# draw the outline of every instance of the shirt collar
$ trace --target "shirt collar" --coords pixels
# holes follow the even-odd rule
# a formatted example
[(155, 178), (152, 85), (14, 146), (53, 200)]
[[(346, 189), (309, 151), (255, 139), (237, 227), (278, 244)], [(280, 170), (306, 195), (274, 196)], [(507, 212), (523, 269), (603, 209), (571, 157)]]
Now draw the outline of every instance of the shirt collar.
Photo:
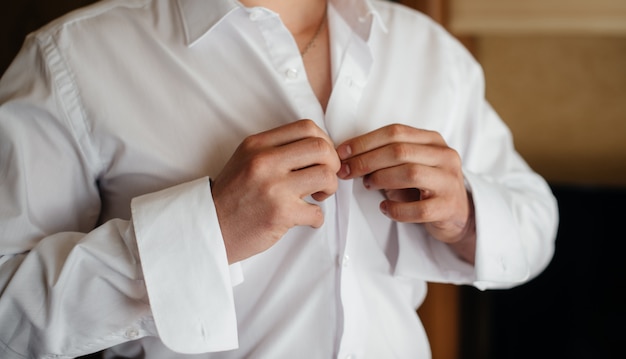
[[(187, 46), (192, 46), (203, 36), (208, 32), (231, 12), (242, 5), (236, 0), (177, 0), (177, 2), (182, 18), (186, 42)], [(358, 34), (364, 41), (368, 40), (373, 21), (376, 21), (384, 32), (386, 32), (386, 26), (382, 21), (380, 16), (369, 0), (329, 0), (356, 34)]]
[(182, 17), (186, 41), (186, 46), (191, 46), (223, 19), (229, 13), (239, 7), (238, 2), (231, 0), (176, 0)]

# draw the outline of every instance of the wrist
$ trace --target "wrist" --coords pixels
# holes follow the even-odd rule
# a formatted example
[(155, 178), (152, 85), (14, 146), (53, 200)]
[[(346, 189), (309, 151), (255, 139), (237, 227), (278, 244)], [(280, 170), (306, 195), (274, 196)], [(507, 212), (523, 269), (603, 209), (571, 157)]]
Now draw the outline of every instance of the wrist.
[(474, 206), (472, 196), (470, 192), (467, 192), (468, 200), (469, 212), (467, 220), (462, 232), (461, 233), (458, 240), (448, 243), (451, 249), (463, 260), (473, 265), (475, 261), (476, 245), (477, 237), (476, 233), (475, 216)]

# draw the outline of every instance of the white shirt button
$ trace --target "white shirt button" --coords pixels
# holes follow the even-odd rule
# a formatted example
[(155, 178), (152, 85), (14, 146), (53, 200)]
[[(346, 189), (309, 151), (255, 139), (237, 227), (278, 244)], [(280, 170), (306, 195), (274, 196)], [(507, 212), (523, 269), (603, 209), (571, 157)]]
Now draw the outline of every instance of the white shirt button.
[(349, 76), (350, 77), (346, 77), (345, 81), (348, 87), (350, 88), (354, 87), (355, 84), (353, 78)]
[(356, 356), (352, 355), (348, 355), (344, 358), (347, 359), (356, 359)]
[(502, 257), (498, 258), (500, 259), (500, 265), (502, 270), (506, 273), (508, 268), (507, 269), (507, 264), (504, 258)]
[(252, 9), (249, 14), (249, 18), (250, 20), (255, 21), (261, 18), (263, 13), (261, 9)]
[(297, 79), (299, 75), (299, 71), (298, 70), (294, 68), (289, 68), (291, 69), (287, 69), (285, 73), (286, 77), (290, 79)]
[(351, 259), (348, 255), (344, 255), (341, 259), (340, 261), (340, 265), (345, 268), (349, 267)]
[(131, 339), (135, 339), (139, 337), (139, 331), (135, 328), (130, 328), (126, 330), (125, 336), (126, 338)]

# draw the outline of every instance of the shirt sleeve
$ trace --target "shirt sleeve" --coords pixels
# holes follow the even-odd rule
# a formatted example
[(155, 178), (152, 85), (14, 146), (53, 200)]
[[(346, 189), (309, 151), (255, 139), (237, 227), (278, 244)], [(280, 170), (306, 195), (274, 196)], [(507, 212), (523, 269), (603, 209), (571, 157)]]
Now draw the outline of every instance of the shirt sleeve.
[(0, 80), (0, 324), (0, 358), (45, 357), (75, 357), (146, 336), (158, 336), (173, 350), (188, 353), (205, 352), (237, 347), (237, 342), (230, 273), (238, 273), (236, 266), (229, 270), (207, 179), (202, 179), (134, 199), (132, 207), (133, 217), (99, 223), (101, 200), (97, 183), (100, 163), (80, 120), (84, 115), (72, 78), (54, 44), (31, 36), (14, 62)]
[(396, 270), (397, 275), (416, 277), (430, 281), (460, 284), (472, 284), (480, 289), (512, 287), (535, 277), (546, 267), (552, 258), (558, 222), (557, 203), (546, 181), (531, 169), (515, 150), (509, 129), (485, 99), (483, 69), (456, 43), (451, 41), (450, 83), (454, 84), (455, 104), (449, 119), (452, 130), (444, 135), (448, 144), (459, 152), (463, 162), (466, 185), (473, 198), (475, 211), (477, 242), (475, 265), (471, 266), (457, 257), (449, 246), (430, 237), (420, 226), (399, 224), (400, 252)]
[(198, 353), (233, 349), (237, 347), (237, 330), (231, 279), (224, 245), (212, 200), (208, 179), (205, 178), (133, 199), (132, 208), (135, 232), (150, 304), (161, 340), (173, 351), (183, 353)]

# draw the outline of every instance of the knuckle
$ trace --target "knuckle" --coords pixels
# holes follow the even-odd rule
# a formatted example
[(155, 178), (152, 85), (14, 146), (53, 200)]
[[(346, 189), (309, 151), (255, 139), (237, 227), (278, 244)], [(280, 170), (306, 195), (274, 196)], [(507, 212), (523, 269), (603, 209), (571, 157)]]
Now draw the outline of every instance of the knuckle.
[(317, 126), (313, 120), (309, 119), (301, 119), (303, 120), (299, 120), (298, 123), (305, 128), (313, 128), (317, 127)]
[(324, 222), (324, 215), (323, 211), (320, 206), (314, 205), (311, 216), (312, 222), (312, 226), (317, 228), (322, 226)]
[(329, 145), (327, 141), (322, 138), (318, 137), (312, 137), (310, 140), (311, 144), (314, 148), (316, 153), (318, 153), (322, 155), (326, 155), (330, 153), (331, 151), (330, 145)]
[(442, 139), (442, 138), (439, 132), (432, 130), (426, 129), (422, 129), (422, 132), (426, 134), (430, 137), (432, 137), (435, 139)]
[(262, 146), (261, 137), (259, 134), (255, 134), (257, 135), (252, 135), (245, 138), (242, 142), (240, 146), (243, 149), (249, 151), (258, 148)]
[(413, 164), (415, 165), (411, 165), (407, 166), (406, 172), (406, 176), (408, 180), (412, 183), (414, 183), (419, 182), (419, 181), (422, 176), (422, 170), (420, 166)]
[(331, 165), (334, 167), (336, 166), (338, 171), (340, 165), (340, 161), (338, 156), (334, 148), (328, 141), (321, 137), (312, 137), (308, 139), (311, 152), (317, 155), (320, 164), (326, 164)]
[(409, 146), (403, 143), (394, 143), (394, 144), (390, 146), (392, 153), (393, 158), (395, 159), (403, 162), (408, 160), (411, 152)]
[(420, 141), (426, 144), (441, 146), (445, 146), (445, 141), (442, 136), (439, 132), (433, 130), (423, 129), (419, 129), (418, 132), (417, 132), (420, 138)]
[(338, 187), (338, 178), (335, 171), (331, 168), (328, 168), (327, 170), (323, 172), (323, 180), (326, 185), (331, 189), (333, 190), (333, 193)]
[(267, 168), (270, 168), (271, 160), (270, 155), (264, 152), (260, 152), (250, 157), (248, 169), (251, 176), (255, 177), (265, 172)]
[(298, 130), (309, 135), (312, 135), (318, 133), (319, 129), (319, 128), (313, 120), (307, 119), (302, 119), (304, 120), (300, 120), (295, 124), (298, 126)]
[(367, 174), (371, 172), (369, 168), (368, 162), (361, 156), (354, 158), (350, 163), (350, 167), (352, 168), (352, 172), (357, 173)]
[(322, 183), (326, 184), (328, 183), (332, 183), (333, 179), (333, 177), (336, 177), (332, 171), (331, 170), (329, 166), (321, 166), (321, 170), (319, 175), (319, 179)]
[(341, 162), (339, 158), (336, 153), (337, 152), (335, 152), (331, 153), (331, 157), (332, 155), (330, 162), (330, 168), (333, 173), (334, 176), (336, 176), (337, 172), (340, 170), (341, 166)]
[(274, 203), (279, 196), (280, 191), (281, 187), (277, 182), (271, 181), (264, 181), (258, 185), (258, 188), (260, 200), (263, 200), (271, 208), (278, 207)]
[(446, 163), (450, 164), (450, 169), (455, 172), (460, 172), (459, 170), (462, 166), (462, 160), (460, 154), (455, 149), (448, 147), (446, 147), (445, 152)]
[(454, 161), (454, 165), (458, 168), (460, 168), (462, 165), (462, 160), (460, 155), (456, 150), (452, 149), (452, 160)]
[(445, 149), (445, 153), (448, 159), (455, 162), (460, 163), (461, 160), (460, 157), (459, 153), (454, 149), (450, 147), (446, 147)]
[(365, 138), (366, 137), (361, 136), (356, 138), (351, 141), (352, 152), (355, 153), (362, 153), (367, 147), (367, 142)]
[(405, 134), (407, 130), (406, 126), (399, 124), (395, 123), (397, 124), (392, 124), (386, 127), (387, 135), (391, 138), (400, 138)]

